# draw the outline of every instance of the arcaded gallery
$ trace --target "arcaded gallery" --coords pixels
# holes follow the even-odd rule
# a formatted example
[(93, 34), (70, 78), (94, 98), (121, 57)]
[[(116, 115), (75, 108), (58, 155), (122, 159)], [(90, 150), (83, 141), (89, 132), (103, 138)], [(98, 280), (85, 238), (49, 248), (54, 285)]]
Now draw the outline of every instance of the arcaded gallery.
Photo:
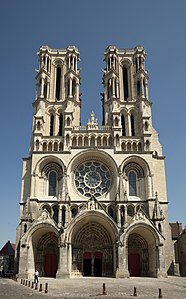
[(86, 276), (95, 276), (123, 278), (132, 276), (165, 277), (173, 259), (173, 253), (170, 228), (168, 221), (168, 204), (166, 192), (164, 157), (157, 133), (152, 124), (151, 104), (148, 91), (148, 73), (145, 66), (146, 54), (143, 46), (127, 49), (108, 46), (104, 53), (105, 67), (102, 74), (103, 86), (100, 102), (103, 117), (100, 124), (92, 110), (87, 118), (87, 124), (81, 125), (81, 108), (80, 71), (78, 67), (80, 53), (75, 46), (57, 49), (43, 46), (38, 50), (39, 65), (36, 71), (36, 96), (33, 103), (32, 133), (29, 154), (23, 161), (22, 186), (20, 204), (20, 219), (16, 235), (16, 252), (17, 272), (19, 277), (32, 278), (36, 268), (42, 277), (68, 278)]

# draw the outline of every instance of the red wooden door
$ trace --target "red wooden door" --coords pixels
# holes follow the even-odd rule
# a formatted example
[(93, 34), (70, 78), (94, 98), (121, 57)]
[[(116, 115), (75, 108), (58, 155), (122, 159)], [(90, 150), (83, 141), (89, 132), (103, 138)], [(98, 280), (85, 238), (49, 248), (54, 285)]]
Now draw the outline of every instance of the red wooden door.
[(91, 276), (91, 264), (92, 256), (91, 252), (85, 252), (83, 255), (83, 275), (86, 276)]
[(57, 267), (57, 255), (55, 254), (47, 254), (45, 257), (45, 275), (48, 277), (56, 277)]
[(128, 264), (130, 276), (140, 276), (140, 255), (138, 254), (129, 254), (128, 259)]

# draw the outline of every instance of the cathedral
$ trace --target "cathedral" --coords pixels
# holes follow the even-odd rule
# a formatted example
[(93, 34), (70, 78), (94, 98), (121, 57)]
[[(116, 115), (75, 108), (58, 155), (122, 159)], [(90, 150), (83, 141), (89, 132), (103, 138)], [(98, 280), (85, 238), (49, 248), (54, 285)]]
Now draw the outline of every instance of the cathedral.
[(16, 251), (17, 271), (19, 278), (32, 278), (35, 270), (39, 271), (40, 276), (46, 277), (67, 278), (87, 276), (124, 278), (133, 276), (154, 277), (166, 277), (173, 259), (173, 252), (170, 227), (168, 221), (168, 207), (164, 159), (157, 133), (152, 124), (151, 104), (148, 91), (148, 73), (145, 67), (146, 52), (142, 46), (127, 49), (108, 46), (104, 53), (105, 66), (103, 73), (102, 113), (103, 115), (102, 124), (99, 124), (95, 114), (91, 111), (87, 124), (81, 125), (80, 119), (81, 105), (79, 58), (80, 53), (75, 46), (57, 49), (44, 45), (38, 50), (39, 64), (36, 74), (36, 95), (33, 106), (32, 132), (29, 156), (23, 159), (22, 186), (20, 204), (20, 220), (16, 234)]

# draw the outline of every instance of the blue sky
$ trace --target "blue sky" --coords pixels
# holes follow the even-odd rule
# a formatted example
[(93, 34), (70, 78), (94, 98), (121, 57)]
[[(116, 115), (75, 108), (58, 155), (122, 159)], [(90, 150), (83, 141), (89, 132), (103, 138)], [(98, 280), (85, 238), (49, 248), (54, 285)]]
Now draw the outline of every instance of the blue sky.
[(147, 53), (146, 67), (149, 72), (149, 93), (152, 103), (153, 123), (159, 135), (166, 161), (167, 188), (169, 205), (169, 222), (180, 221), (185, 227), (186, 198), (184, 188), (186, 181), (185, 171), (186, 167), (185, 151), (186, 147), (186, 120), (185, 116), (186, 106), (186, 57), (185, 53), (186, 45), (186, 0), (180, 0), (150, 0), (133, 1), (119, 0), (80, 0), (76, 1), (52, 0), (34, 0), (30, 1), (22, 0), (2, 0), (0, 10), (0, 79), (1, 113), (0, 121), (1, 135), (0, 157), (1, 161), (0, 216), (0, 249), (8, 239), (15, 243), (15, 232), (19, 219), (19, 203), (21, 187), (22, 157), (28, 156), (31, 133), (32, 113), (32, 105), (35, 95), (35, 70), (38, 66), (36, 53), (40, 46), (45, 44), (55, 48), (65, 48), (69, 45), (76, 45), (80, 52), (81, 83), (82, 101), (82, 124), (86, 124), (90, 113), (94, 111), (100, 124), (102, 120), (100, 94), (103, 90), (102, 79), (102, 69), (104, 68), (103, 55), (105, 48), (109, 45), (115, 45), (120, 48), (128, 48), (143, 45)]

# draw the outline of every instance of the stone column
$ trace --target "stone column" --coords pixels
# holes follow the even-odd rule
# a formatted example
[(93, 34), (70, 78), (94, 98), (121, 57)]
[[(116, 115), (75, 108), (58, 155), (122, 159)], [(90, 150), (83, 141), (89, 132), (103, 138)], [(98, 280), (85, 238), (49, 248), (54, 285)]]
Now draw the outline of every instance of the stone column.
[(40, 97), (44, 98), (42, 97), (44, 97), (44, 80), (45, 79), (41, 78), (41, 92)]
[(58, 226), (61, 227), (62, 227), (62, 205), (59, 205), (59, 209), (58, 220)]
[(153, 177), (152, 179), (153, 175), (151, 174), (149, 174), (148, 177), (148, 197), (150, 198), (154, 197), (153, 184)]
[(127, 131), (129, 137), (130, 135), (131, 137), (131, 116), (128, 112), (127, 117), (128, 129), (128, 133)]
[(142, 97), (144, 97), (144, 88), (143, 81), (143, 77), (141, 77), (140, 80), (141, 94)]
[(28, 278), (27, 267), (27, 260), (28, 256), (27, 251), (27, 246), (25, 244), (21, 244), (20, 252), (19, 265), (19, 272), (18, 274), (19, 278)]
[(166, 277), (168, 276), (165, 270), (165, 257), (164, 248), (163, 244), (159, 244), (159, 247), (156, 247), (156, 251), (157, 267), (157, 276), (158, 278), (162, 277)]
[(127, 220), (127, 205), (125, 205), (124, 209), (125, 207), (124, 211), (125, 215), (124, 217), (124, 221), (126, 224)]
[(51, 82), (47, 81), (47, 99), (49, 99), (49, 98), (50, 90), (49, 92), (50, 88), (50, 83)]
[(72, 78), (69, 78), (69, 95), (67, 96), (72, 97)]
[(117, 223), (118, 227), (121, 227), (121, 216), (120, 205), (118, 205), (117, 208)]
[(112, 78), (112, 96), (115, 97), (115, 78)]
[(78, 102), (79, 98), (79, 85), (76, 81), (75, 90), (75, 98)]
[[(68, 278), (70, 277), (68, 261), (68, 247), (66, 243), (62, 240), (60, 241), (59, 252), (59, 259), (58, 270), (56, 276), (56, 278)], [(63, 238), (62, 236), (61, 240)]]
[(126, 245), (121, 242), (119, 242), (118, 247), (118, 267), (116, 273), (116, 278), (127, 278), (129, 277), (128, 266), (128, 250), (126, 246)]

